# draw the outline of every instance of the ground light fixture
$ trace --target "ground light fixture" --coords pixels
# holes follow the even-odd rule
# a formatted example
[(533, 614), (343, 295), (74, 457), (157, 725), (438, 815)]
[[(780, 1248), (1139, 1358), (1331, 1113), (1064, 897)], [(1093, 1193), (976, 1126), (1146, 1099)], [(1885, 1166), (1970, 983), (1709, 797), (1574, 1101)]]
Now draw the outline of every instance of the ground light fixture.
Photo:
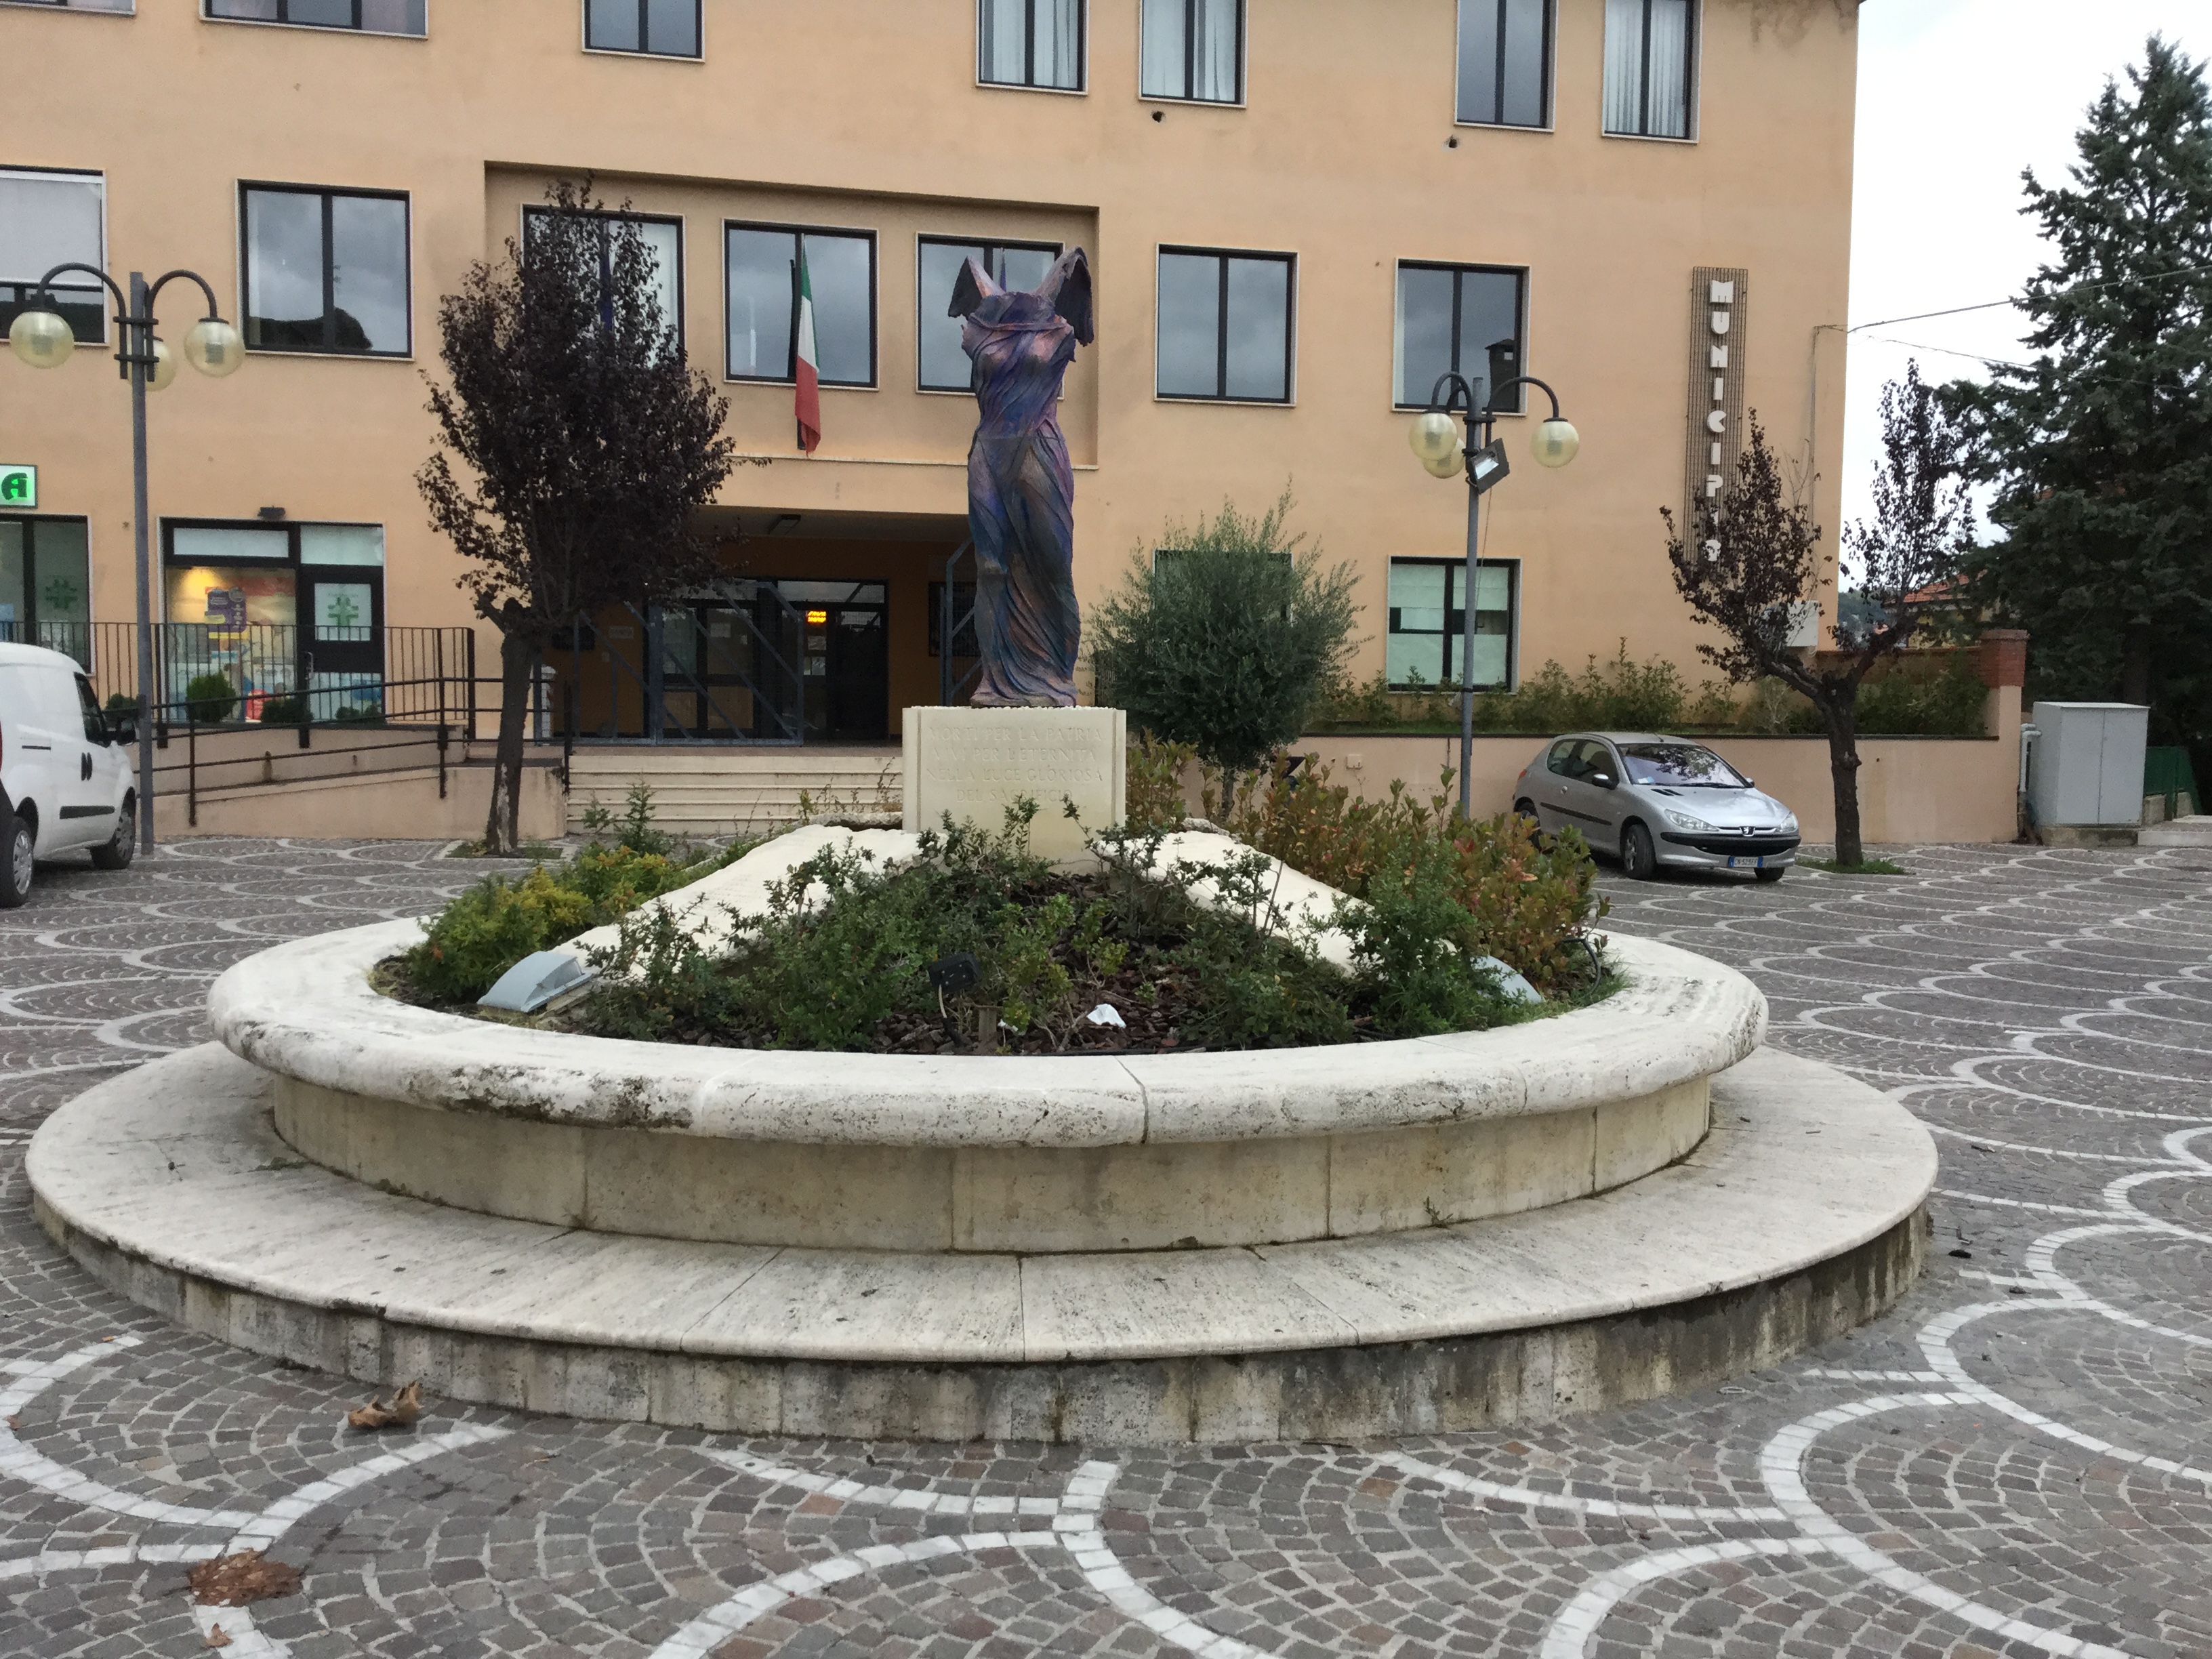
[[(1460, 768), (1460, 803), (1462, 817), (1472, 818), (1473, 708), (1472, 662), (1474, 651), (1480, 503), (1482, 495), (1504, 479), (1510, 471), (1503, 444), (1495, 438), (1496, 397), (1522, 386), (1535, 386), (1550, 399), (1551, 413), (1537, 428), (1531, 445), (1534, 459), (1548, 470), (1570, 464), (1579, 450), (1579, 433), (1561, 414), (1557, 395), (1547, 383), (1530, 375), (1501, 380), (1485, 398), (1480, 378), (1471, 382), (1454, 372), (1438, 378), (1427, 408), (1415, 419), (1409, 434), (1410, 447), (1425, 471), (1444, 480), (1466, 473), (1468, 490), (1465, 567), (1462, 592), (1462, 632), (1461, 662), (1462, 738)], [(1464, 416), (1464, 432), (1455, 413)]]
[(177, 374), (176, 352), (155, 336), (155, 305), (162, 289), (173, 280), (187, 280), (198, 287), (206, 301), (207, 313), (183, 337), (182, 355), (201, 374), (224, 379), (243, 365), (243, 341), (236, 328), (222, 318), (212, 286), (195, 271), (174, 270), (149, 283), (140, 271), (130, 273), (128, 293), (98, 267), (71, 262), (54, 266), (34, 286), (34, 303), (10, 323), (9, 344), (16, 357), (34, 368), (55, 368), (68, 362), (75, 351), (76, 338), (66, 319), (56, 310), (52, 284), (61, 276), (76, 273), (95, 278), (114, 299), (119, 333), (115, 361), (131, 386), (137, 630), (137, 814), (140, 847), (151, 853), (154, 842), (153, 722), (154, 679), (146, 393), (168, 387)]

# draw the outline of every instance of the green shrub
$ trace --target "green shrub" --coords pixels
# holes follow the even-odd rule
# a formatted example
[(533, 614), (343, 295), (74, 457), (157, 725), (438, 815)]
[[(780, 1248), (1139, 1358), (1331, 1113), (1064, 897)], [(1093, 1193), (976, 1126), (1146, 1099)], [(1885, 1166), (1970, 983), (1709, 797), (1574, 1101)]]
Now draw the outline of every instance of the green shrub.
[(1196, 753), (1192, 744), (1166, 742), (1142, 731), (1126, 750), (1125, 823), (1138, 830), (1178, 825), (1188, 817), (1183, 778)]
[(676, 850), (676, 838), (659, 830), (654, 824), (653, 806), (653, 793), (650, 786), (641, 781), (632, 784), (627, 792), (623, 811), (618, 817), (594, 797), (582, 813), (582, 823), (596, 840), (611, 835), (617, 844), (636, 853), (667, 855)]
[(425, 939), (404, 957), (409, 977), (418, 994), (436, 1003), (472, 1003), (522, 957), (561, 944), (591, 928), (617, 921), (644, 901), (676, 888), (716, 866), (703, 861), (681, 866), (659, 854), (641, 854), (622, 847), (593, 845), (562, 867), (539, 866), (520, 878), (489, 878), (456, 897), (427, 927)]
[(227, 675), (212, 672), (193, 677), (186, 684), (185, 698), (188, 719), (195, 725), (215, 725), (228, 720), (238, 701), (236, 690)]
[(1903, 734), (1984, 736), (1987, 690), (1978, 672), (1961, 653), (1953, 653), (1938, 667), (1920, 663), (1901, 664), (1882, 677), (1862, 685), (1856, 705), (1856, 729), (1863, 735)]
[[(1446, 774), (1437, 793), (1422, 802), (1397, 781), (1386, 798), (1370, 801), (1333, 782), (1325, 765), (1288, 775), (1280, 761), (1270, 772), (1249, 776), (1224, 827), (1259, 850), (1354, 897), (1372, 902), (1379, 888), (1389, 902), (1430, 902), (1426, 884), (1444, 878), (1464, 919), (1456, 939), (1465, 951), (1504, 959), (1547, 995), (1565, 993), (1587, 980), (1589, 970), (1580, 930), (1607, 910), (1595, 890), (1596, 870), (1583, 839), (1571, 829), (1547, 836), (1515, 814), (1472, 823), (1460, 816)], [(1449, 877), (1433, 875), (1446, 862)]]
[(264, 725), (297, 725), (307, 718), (307, 698), (295, 694), (265, 696), (260, 706), (259, 722)]
[(1253, 766), (1300, 732), (1326, 689), (1339, 675), (1352, 646), (1354, 575), (1349, 565), (1322, 566), (1319, 551), (1284, 531), (1291, 501), (1287, 493), (1266, 514), (1249, 519), (1226, 503), (1218, 516), (1190, 526), (1168, 525), (1159, 540), (1136, 548), (1121, 586), (1097, 606), (1085, 625), (1101, 702), (1127, 709), (1131, 723), (1171, 742), (1190, 744), (1210, 764), (1233, 769)]

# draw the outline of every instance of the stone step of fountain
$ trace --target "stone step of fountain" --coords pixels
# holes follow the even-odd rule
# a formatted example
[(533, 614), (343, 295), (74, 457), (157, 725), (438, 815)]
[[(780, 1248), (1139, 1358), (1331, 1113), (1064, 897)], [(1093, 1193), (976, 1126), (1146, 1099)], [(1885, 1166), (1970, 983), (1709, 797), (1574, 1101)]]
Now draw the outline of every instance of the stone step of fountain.
[(1891, 1305), (1914, 1281), (1924, 1256), (1936, 1149), (1924, 1127), (1881, 1094), (1821, 1064), (1764, 1048), (1713, 1079), (1713, 1132), (1692, 1153), (1655, 1174), (1590, 1199), (1455, 1225), (1297, 1244), (1048, 1256), (804, 1249), (647, 1238), (496, 1218), (393, 1195), (302, 1162), (271, 1127), (269, 1075), (210, 1043), (100, 1085), (51, 1116), (27, 1158), (40, 1223), (82, 1265), (124, 1296), (224, 1341), (384, 1387), (420, 1377), (434, 1396), (515, 1408), (769, 1435), (1148, 1442), (1341, 1439), (1534, 1423), (1713, 1383), (1827, 1341)]

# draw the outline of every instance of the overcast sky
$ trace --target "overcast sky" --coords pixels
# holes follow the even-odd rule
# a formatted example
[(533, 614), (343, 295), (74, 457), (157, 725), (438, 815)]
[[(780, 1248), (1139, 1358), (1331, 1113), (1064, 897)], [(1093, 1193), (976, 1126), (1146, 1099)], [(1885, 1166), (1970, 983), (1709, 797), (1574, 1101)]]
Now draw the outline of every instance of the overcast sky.
[[(2086, 109), (2131, 64), (2140, 64), (2146, 37), (2160, 32), (2198, 59), (2212, 54), (2212, 0), (1865, 0), (1861, 10), (1850, 324), (1856, 325), (2015, 295), (2049, 252), (2022, 207), (2021, 168), (2031, 167), (2045, 186), (2063, 184)], [(1844, 497), (1846, 520), (1867, 511), (1867, 481), (1879, 449), (1877, 402), (1882, 384), (1918, 356), (1923, 378), (1938, 381), (1984, 372), (1972, 356), (2021, 359), (2021, 313), (2008, 308), (1866, 329), (1850, 337)], [(1824, 374), (1837, 362), (1830, 344), (1820, 354)]]

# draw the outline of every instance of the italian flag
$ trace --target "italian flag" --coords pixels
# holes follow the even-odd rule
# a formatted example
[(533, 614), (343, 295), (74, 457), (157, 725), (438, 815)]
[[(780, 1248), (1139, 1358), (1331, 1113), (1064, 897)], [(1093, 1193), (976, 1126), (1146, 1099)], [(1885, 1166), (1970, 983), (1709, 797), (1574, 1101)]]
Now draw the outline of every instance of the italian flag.
[(799, 244), (797, 264), (798, 311), (795, 339), (795, 412), (799, 447), (811, 455), (821, 441), (821, 405), (814, 307), (802, 237)]

